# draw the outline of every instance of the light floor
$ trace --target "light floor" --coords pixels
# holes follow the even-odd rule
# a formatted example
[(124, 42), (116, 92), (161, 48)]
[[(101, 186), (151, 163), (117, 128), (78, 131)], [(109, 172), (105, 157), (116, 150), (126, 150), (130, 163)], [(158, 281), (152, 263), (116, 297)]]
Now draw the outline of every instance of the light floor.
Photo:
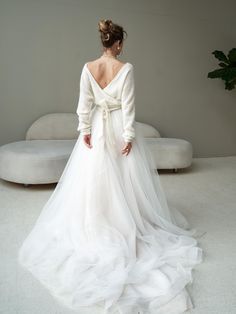
[[(203, 158), (194, 158), (192, 166), (175, 174), (170, 171), (159, 170), (160, 179), (166, 192), (169, 205), (173, 204), (184, 214), (192, 226), (207, 232), (197, 240), (204, 251), (204, 261), (195, 268), (193, 273), (194, 279), (192, 285), (188, 285), (188, 290), (195, 306), (193, 310), (184, 313), (203, 314), (236, 314), (236, 155), (227, 157)], [(61, 307), (35, 279), (18, 265), (16, 261), (17, 250), (33, 225), (43, 206), (54, 189), (55, 185), (37, 185), (26, 188), (22, 185), (12, 183), (0, 180), (0, 258), (0, 314), (70, 314), (74, 313)]]

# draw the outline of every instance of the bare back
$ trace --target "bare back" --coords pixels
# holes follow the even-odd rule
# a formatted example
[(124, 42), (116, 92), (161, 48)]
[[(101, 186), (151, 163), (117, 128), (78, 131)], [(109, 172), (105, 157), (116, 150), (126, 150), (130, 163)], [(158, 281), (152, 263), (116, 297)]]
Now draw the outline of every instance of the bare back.
[(106, 87), (114, 78), (120, 70), (124, 65), (126, 63), (121, 62), (121, 61), (110, 58), (105, 58), (110, 60), (103, 60), (100, 58), (93, 61), (88, 62), (88, 68), (91, 73), (95, 79), (102, 89)]

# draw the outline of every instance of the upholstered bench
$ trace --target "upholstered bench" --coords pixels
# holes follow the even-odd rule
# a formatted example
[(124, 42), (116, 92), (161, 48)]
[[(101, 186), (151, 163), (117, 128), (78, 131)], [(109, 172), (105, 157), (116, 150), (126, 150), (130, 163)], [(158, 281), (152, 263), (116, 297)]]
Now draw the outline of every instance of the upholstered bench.
[[(77, 130), (78, 122), (78, 118), (76, 114), (72, 113), (51, 113), (43, 116), (36, 120), (27, 130), (25, 140), (10, 143), (0, 146), (0, 178), (9, 181), (17, 183), (22, 183), (27, 186), (29, 184), (38, 184), (57, 183), (67, 162), (75, 144), (79, 134)], [(140, 130), (144, 136), (156, 137), (160, 136), (159, 132), (153, 127), (145, 123), (138, 122)]]
[[(77, 130), (78, 118), (76, 114), (72, 113), (51, 113), (41, 117), (34, 122), (27, 131), (25, 140), (6, 144), (0, 147), (0, 178), (13, 182), (26, 184), (39, 184), (56, 183), (59, 179), (71, 153), (75, 144), (79, 134)], [(161, 138), (159, 132), (152, 126), (141, 122), (137, 122), (140, 131), (148, 142), (156, 164), (156, 169), (175, 169), (187, 167), (192, 163), (192, 148), (190, 143), (184, 140), (179, 139)]]
[(155, 163), (157, 169), (173, 169), (174, 173), (178, 171), (178, 169), (189, 167), (192, 163), (193, 151), (192, 144), (186, 140), (182, 139), (172, 138), (165, 138), (161, 137), (159, 138), (146, 138), (145, 140), (148, 144), (153, 156)]

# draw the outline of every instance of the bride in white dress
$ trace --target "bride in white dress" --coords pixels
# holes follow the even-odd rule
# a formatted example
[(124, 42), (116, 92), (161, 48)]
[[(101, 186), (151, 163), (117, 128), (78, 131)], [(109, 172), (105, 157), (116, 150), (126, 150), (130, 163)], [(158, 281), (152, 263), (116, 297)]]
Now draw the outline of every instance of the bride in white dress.
[(135, 119), (135, 98), (134, 67), (130, 62), (123, 63), (117, 59), (123, 44), (124, 29), (110, 20), (100, 20), (99, 29), (104, 50), (102, 56), (96, 60), (84, 64), (80, 81), (80, 93), (77, 112), (79, 118), (78, 131), (80, 131), (78, 138), (58, 184), (45, 205), (34, 226), (19, 250), (18, 262), (35, 276), (62, 305), (80, 314), (110, 313), (131, 314), (141, 313), (160, 314), (178, 314), (194, 307), (185, 285), (193, 282), (192, 269), (202, 261), (203, 253), (196, 240), (196, 229), (190, 229), (187, 220), (176, 208), (169, 209), (162, 186), (150, 152)]

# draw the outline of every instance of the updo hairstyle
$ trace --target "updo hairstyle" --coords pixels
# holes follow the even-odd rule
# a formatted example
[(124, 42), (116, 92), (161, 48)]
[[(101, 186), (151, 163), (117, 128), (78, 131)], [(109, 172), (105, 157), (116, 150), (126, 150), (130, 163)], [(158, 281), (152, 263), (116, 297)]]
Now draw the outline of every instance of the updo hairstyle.
[(104, 19), (103, 19), (99, 21), (98, 26), (99, 26), (98, 30), (99, 30), (102, 43), (103, 46), (107, 48), (111, 47), (118, 39), (120, 41), (120, 45), (123, 41), (124, 39), (124, 35), (125, 33), (127, 38), (127, 32), (119, 25), (112, 22), (112, 20)]

